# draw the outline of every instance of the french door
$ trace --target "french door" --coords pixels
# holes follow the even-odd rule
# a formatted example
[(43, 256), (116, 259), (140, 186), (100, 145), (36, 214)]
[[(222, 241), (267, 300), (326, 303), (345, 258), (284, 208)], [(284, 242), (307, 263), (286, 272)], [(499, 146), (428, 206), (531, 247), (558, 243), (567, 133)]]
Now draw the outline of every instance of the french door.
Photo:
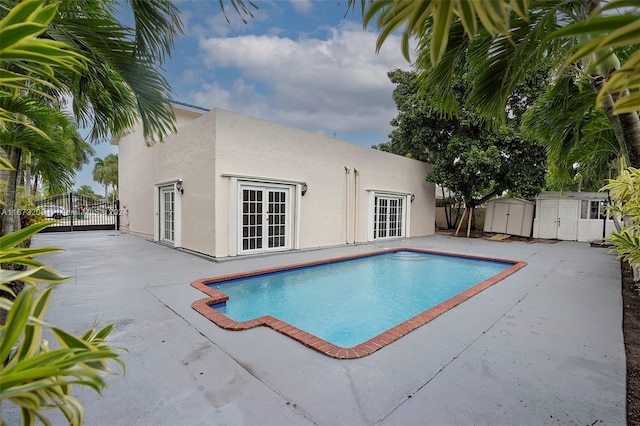
[(374, 201), (374, 239), (385, 238), (395, 238), (404, 236), (405, 217), (404, 206), (405, 197), (389, 196), (384, 196), (376, 195)]
[(160, 188), (160, 196), (159, 200), (160, 204), (159, 208), (160, 218), (159, 222), (160, 230), (160, 241), (175, 244), (175, 192), (173, 184), (172, 186), (164, 187)]
[(239, 226), (239, 245), (241, 253), (246, 253), (290, 249), (291, 212), (290, 199), (290, 189), (286, 187), (268, 186), (240, 185), (239, 196), (240, 215)]

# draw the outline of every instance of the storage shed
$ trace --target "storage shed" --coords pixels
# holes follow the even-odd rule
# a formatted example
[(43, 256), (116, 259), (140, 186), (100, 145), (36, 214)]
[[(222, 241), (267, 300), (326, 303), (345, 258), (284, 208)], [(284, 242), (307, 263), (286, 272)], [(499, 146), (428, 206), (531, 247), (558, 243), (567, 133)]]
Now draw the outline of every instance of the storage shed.
[(487, 202), (486, 214), (484, 225), (484, 232), (490, 232), (520, 236), (530, 237), (532, 232), (534, 216), (535, 203), (525, 200), (517, 198), (497, 198)]
[(605, 192), (554, 192), (546, 191), (539, 194), (536, 200), (536, 214), (533, 233), (534, 238), (543, 238), (586, 242), (608, 237), (615, 228), (613, 221), (606, 209), (608, 196)]

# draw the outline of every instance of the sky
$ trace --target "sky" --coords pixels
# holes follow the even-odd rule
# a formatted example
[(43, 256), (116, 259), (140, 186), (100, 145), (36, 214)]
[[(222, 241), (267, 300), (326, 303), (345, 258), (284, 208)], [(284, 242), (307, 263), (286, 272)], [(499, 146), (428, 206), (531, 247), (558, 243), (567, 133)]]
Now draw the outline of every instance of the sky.
[[(259, 7), (245, 25), (230, 5), (226, 9), (228, 23), (216, 0), (187, 0), (176, 2), (182, 13), (184, 35), (177, 39), (171, 58), (164, 64), (165, 74), (173, 89), (174, 100), (207, 108), (221, 108), (366, 146), (386, 142), (392, 129), (389, 123), (397, 113), (392, 97), (393, 85), (386, 76), (388, 72), (396, 68), (410, 69), (410, 64), (401, 56), (399, 36), (391, 35), (377, 55), (375, 49), (377, 34), (372, 31), (364, 31), (359, 11), (347, 11), (347, 0), (253, 0)], [(77, 175), (75, 189), (84, 184), (91, 185), (98, 194), (104, 193), (104, 189), (92, 179), (93, 161)], [(105, 143), (95, 146), (97, 157), (103, 158), (110, 153), (117, 154), (117, 147)], [(126, 11), (123, 20), (127, 22)]]

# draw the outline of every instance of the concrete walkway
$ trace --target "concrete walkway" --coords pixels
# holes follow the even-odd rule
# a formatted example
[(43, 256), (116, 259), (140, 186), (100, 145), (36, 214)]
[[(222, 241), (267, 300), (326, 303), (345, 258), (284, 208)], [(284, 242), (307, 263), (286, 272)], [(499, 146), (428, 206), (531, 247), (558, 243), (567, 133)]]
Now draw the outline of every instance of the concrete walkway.
[[(347, 425), (373, 424), (396, 425), (456, 425), (625, 424), (625, 359), (621, 323), (622, 313), (619, 264), (614, 256), (583, 243), (562, 242), (554, 244), (468, 240), (441, 236), (215, 262), (137, 238), (111, 231), (37, 235), (35, 245), (62, 245), (68, 251), (46, 256), (45, 261), (76, 279), (56, 289), (48, 320), (79, 334), (94, 323), (118, 323), (110, 342), (130, 349), (122, 357), (128, 368), (125, 376), (108, 377), (108, 387), (101, 398), (86, 390), (77, 393), (86, 408), (86, 425), (285, 425), (294, 424)], [(321, 355), (272, 330), (262, 327), (242, 332), (223, 331), (190, 308), (192, 302), (204, 295), (188, 285), (193, 279), (368, 251), (392, 246), (407, 246), (527, 261), (528, 266), (396, 342), (367, 357), (354, 360), (338, 360)]]

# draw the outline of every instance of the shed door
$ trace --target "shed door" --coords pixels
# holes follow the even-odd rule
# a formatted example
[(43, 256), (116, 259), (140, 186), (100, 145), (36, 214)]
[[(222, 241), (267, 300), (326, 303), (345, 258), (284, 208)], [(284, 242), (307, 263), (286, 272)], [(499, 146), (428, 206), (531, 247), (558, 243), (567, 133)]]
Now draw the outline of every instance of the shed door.
[(577, 228), (580, 200), (559, 200), (558, 205), (558, 229), (557, 238), (561, 240), (577, 240)]
[(509, 212), (509, 204), (505, 203), (494, 202), (494, 206), (492, 222), (491, 231), (492, 232), (504, 234), (507, 233)]
[(522, 235), (522, 228), (524, 213), (525, 206), (521, 204), (510, 204), (509, 209), (507, 215), (507, 219), (506, 234), (513, 235)]
[(540, 203), (539, 234), (539, 238), (554, 239), (558, 238), (558, 226), (557, 222), (558, 216), (558, 200), (541, 200)]

